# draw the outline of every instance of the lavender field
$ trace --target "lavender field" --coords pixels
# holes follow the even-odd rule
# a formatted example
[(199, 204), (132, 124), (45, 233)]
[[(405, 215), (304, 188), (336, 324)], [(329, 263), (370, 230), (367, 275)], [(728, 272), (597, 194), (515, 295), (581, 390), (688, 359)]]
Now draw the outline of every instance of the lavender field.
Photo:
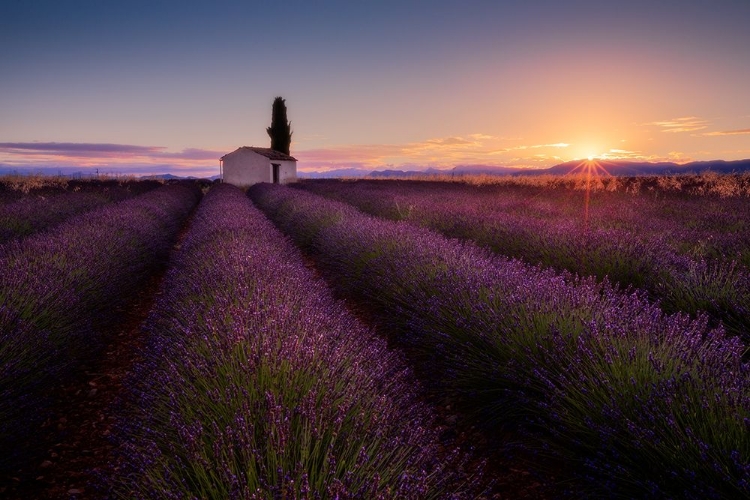
[(706, 177), (662, 177), (619, 181), (615, 178), (599, 180), (590, 191), (585, 191), (586, 180), (564, 184), (554, 178), (535, 183), (528, 180), (506, 185), (488, 184), (479, 186), (452, 182), (369, 181), (355, 182), (309, 181), (301, 185), (306, 190), (352, 204), (366, 213), (429, 228), (449, 237), (472, 241), (501, 255), (544, 267), (609, 281), (622, 287), (642, 290), (666, 312), (706, 313), (734, 334), (750, 341), (750, 194), (746, 187), (748, 176)]
[[(367, 302), (400, 345), (410, 352), (436, 394), (458, 403), (491, 434), (505, 432), (509, 426), (546, 453), (556, 455), (572, 467), (572, 474), (596, 490), (595, 496), (729, 498), (749, 494), (750, 370), (742, 355), (747, 353), (747, 269), (740, 260), (743, 248), (736, 254), (693, 256), (665, 243), (664, 255), (689, 259), (682, 274), (666, 269), (685, 280), (684, 289), (699, 296), (728, 288), (729, 306), (706, 311), (693, 307), (675, 311), (659, 301), (658, 288), (636, 287), (637, 281), (612, 281), (583, 270), (516, 260), (467, 238), (449, 239), (410, 220), (397, 222), (363, 214), (349, 204), (325, 200), (297, 189), (260, 185), (250, 189), (251, 198), (326, 269), (342, 294)], [(322, 182), (303, 183), (302, 188), (345, 199), (374, 213), (381, 207), (390, 207), (390, 215), (423, 214), (423, 220), (444, 224), (456, 232), (493, 236), (492, 228), (503, 226), (502, 206), (522, 204), (548, 212), (542, 221), (573, 212), (582, 193), (536, 191), (473, 197), (474, 188), (453, 184), (436, 185), (433, 198), (424, 184), (407, 182)], [(603, 269), (610, 258), (626, 271), (632, 263), (627, 255), (653, 258), (628, 248), (633, 244), (652, 245), (658, 231), (645, 231), (641, 241), (632, 236), (601, 238)], [(564, 228), (537, 225), (521, 248), (548, 244), (544, 236)], [(673, 209), (683, 213), (681, 203), (720, 211), (721, 200), (676, 198)], [(725, 282), (689, 267), (699, 262), (733, 275)], [(648, 279), (662, 268), (657, 260), (649, 272), (640, 272), (641, 261), (633, 261), (630, 274)], [(569, 230), (581, 239), (594, 229), (584, 227), (585, 220)], [(619, 214), (620, 210), (593, 199), (604, 207), (595, 220), (604, 225), (606, 209)], [(496, 238), (499, 243), (515, 239), (508, 231)], [(678, 241), (681, 233), (677, 228), (664, 239)], [(717, 239), (726, 230), (718, 216)], [(580, 261), (589, 259), (589, 251), (582, 245)], [(627, 198), (619, 197), (625, 216), (627, 222)], [(560, 251), (576, 255), (574, 250), (555, 243)], [(746, 198), (729, 204), (748, 207)], [(684, 291), (663, 289), (663, 296)], [(575, 238), (567, 236), (568, 245), (575, 245)], [(729, 318), (731, 332), (721, 319)], [(694, 209), (683, 217), (697, 217)], [(692, 306), (700, 301), (683, 301)]]
[[(495, 184), (413, 181), (305, 181), (289, 186), (257, 184), (245, 192), (235, 186), (180, 183), (140, 188), (59, 190), (43, 197), (10, 189), (0, 199), (0, 214), (23, 214), (25, 230), (9, 231), (0, 248), (0, 450), (0, 493), (10, 498), (410, 498), (750, 498), (750, 199), (742, 191), (692, 190), (664, 177), (639, 190), (618, 187), (589, 190), (552, 182)], [(108, 422), (97, 456), (70, 465), (49, 452), (52, 441), (69, 439), (63, 429), (42, 440), (36, 433), (68, 408), (57, 387), (100, 379), (108, 369), (104, 354), (124, 347), (132, 358), (102, 410)], [(125, 320), (131, 308), (142, 308), (138, 321)], [(73, 473), (78, 481), (48, 477)]]
[(167, 255), (172, 241), (188, 213), (198, 200), (199, 191), (186, 186), (174, 185), (161, 187), (118, 203), (110, 203), (81, 215), (72, 215), (59, 224), (28, 237), (13, 239), (0, 246), (0, 332), (2, 336), (0, 347), (0, 446), (4, 451), (0, 456), (0, 470), (7, 471), (36, 459), (35, 432), (46, 417), (54, 386), (74, 376), (81, 366), (98, 355), (106, 340), (104, 336), (109, 324), (118, 321), (117, 307), (140, 289), (147, 278)]

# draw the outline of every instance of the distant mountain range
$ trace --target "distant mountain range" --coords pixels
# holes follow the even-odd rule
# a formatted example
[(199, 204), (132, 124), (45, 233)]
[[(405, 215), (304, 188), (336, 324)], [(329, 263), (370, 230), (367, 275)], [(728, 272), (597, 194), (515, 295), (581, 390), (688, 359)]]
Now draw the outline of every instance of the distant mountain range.
[[(419, 171), (415, 170), (371, 170), (351, 168), (334, 170), (326, 172), (298, 172), (299, 177), (306, 178), (366, 177), (371, 178), (406, 177), (433, 175), (475, 175), (479, 174), (498, 175), (538, 175), (543, 174), (564, 175), (581, 170), (582, 160), (574, 160), (543, 169), (535, 169), (481, 165), (463, 165), (447, 170), (431, 168)], [(719, 173), (737, 173), (750, 171), (750, 159), (730, 161), (719, 160), (701, 161), (679, 164), (671, 162), (641, 162), (622, 160), (595, 160), (599, 172), (617, 176), (656, 175), (696, 173), (711, 171)]]
[(219, 179), (220, 177), (219, 175), (215, 175), (210, 177), (200, 177), (190, 176), (184, 177), (171, 174), (167, 173), (168, 174), (150, 175), (138, 177), (141, 179), (148, 180), (174, 180), (178, 179), (195, 180), (201, 179), (202, 180), (211, 180), (211, 181)]
[[(476, 164), (456, 166), (452, 169), (403, 170), (399, 169), (374, 170), (355, 168), (340, 169), (323, 172), (298, 172), (299, 178), (383, 178), (440, 175), (537, 175), (544, 174), (563, 175), (582, 170), (582, 165), (586, 160), (574, 160), (546, 168), (534, 169)], [(701, 161), (679, 164), (671, 162), (641, 162), (622, 160), (595, 160), (598, 172), (605, 175), (622, 176), (681, 174), (711, 171), (718, 173), (735, 173), (750, 172), (750, 159), (730, 161), (719, 160)], [(42, 169), (32, 172), (19, 171), (18, 169), (0, 164), (0, 175), (40, 173), (50, 175), (58, 175), (60, 169)], [(141, 176), (140, 179), (198, 179), (192, 176), (185, 177), (167, 173), (165, 174)], [(65, 172), (62, 176), (74, 178), (93, 178), (92, 172)], [(219, 175), (209, 176), (207, 180), (217, 180)]]

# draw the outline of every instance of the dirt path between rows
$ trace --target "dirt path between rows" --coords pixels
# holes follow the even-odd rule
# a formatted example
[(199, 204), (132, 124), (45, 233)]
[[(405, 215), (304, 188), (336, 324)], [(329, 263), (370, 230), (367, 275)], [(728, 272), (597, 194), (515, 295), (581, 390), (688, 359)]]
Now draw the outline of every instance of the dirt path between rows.
[(106, 347), (102, 358), (84, 368), (76, 380), (56, 388), (56, 400), (50, 414), (38, 432), (38, 439), (46, 443), (48, 447), (44, 456), (40, 457), (35, 465), (17, 471), (7, 484), (0, 486), (0, 496), (11, 499), (32, 499), (95, 498), (90, 486), (98, 471), (108, 463), (115, 447), (110, 439), (113, 428), (117, 421), (117, 412), (113, 410), (123, 390), (122, 381), (137, 361), (137, 355), (142, 339), (140, 325), (152, 307), (164, 274), (163, 270), (151, 278), (147, 286), (124, 312), (125, 318)]
[[(37, 439), (47, 446), (46, 452), (31, 466), (17, 470), (12, 477), (0, 477), (0, 498), (14, 500), (103, 499), (107, 495), (93, 486), (100, 483), (98, 475), (112, 464), (116, 447), (112, 436), (114, 428), (118, 424), (119, 408), (126, 393), (123, 386), (124, 381), (138, 361), (144, 339), (141, 325), (148, 315), (158, 297), (167, 269), (166, 263), (155, 272), (137, 296), (116, 311), (122, 319), (114, 328), (100, 358), (84, 367), (76, 379), (55, 388), (55, 401), (49, 416), (37, 433)], [(192, 213), (183, 225), (171, 253), (179, 249), (192, 220)]]

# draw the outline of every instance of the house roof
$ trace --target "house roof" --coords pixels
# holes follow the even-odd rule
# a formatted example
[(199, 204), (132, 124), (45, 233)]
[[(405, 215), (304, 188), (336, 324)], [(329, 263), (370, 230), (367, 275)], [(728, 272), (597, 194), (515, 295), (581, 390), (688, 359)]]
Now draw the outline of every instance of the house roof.
[(223, 156), (220, 158), (223, 160), (225, 156), (244, 150), (247, 151), (251, 151), (261, 155), (271, 160), (290, 161), (297, 161), (297, 159), (291, 156), (277, 151), (270, 148), (252, 147), (243, 146), (234, 151)]

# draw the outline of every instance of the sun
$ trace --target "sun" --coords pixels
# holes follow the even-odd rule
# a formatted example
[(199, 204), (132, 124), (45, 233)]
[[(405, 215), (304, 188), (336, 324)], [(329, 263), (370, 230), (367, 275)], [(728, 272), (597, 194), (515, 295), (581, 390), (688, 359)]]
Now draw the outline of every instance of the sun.
[(591, 152), (590, 151), (587, 155), (586, 153), (586, 158), (589, 162), (602, 158), (602, 155)]
[(590, 140), (583, 140), (575, 146), (571, 153), (574, 153), (574, 158), (584, 161), (589, 161), (589, 162), (603, 159), (606, 153), (602, 153), (607, 150), (602, 147), (603, 142), (592, 139)]

